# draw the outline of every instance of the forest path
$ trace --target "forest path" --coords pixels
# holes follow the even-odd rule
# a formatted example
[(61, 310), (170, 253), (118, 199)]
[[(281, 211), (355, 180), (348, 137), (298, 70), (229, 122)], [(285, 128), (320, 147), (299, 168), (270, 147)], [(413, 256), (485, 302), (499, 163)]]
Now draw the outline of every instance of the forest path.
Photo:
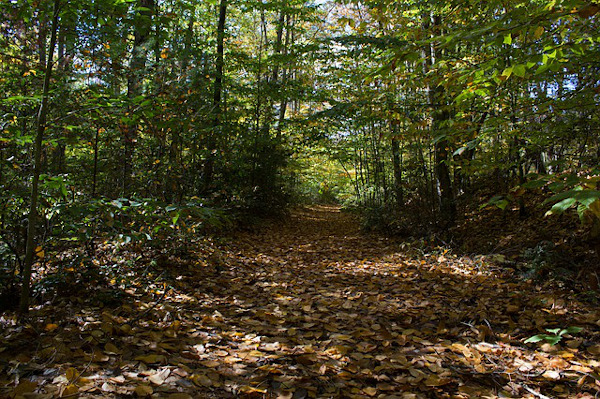
[[(597, 373), (600, 369), (598, 335), (599, 311), (575, 301), (573, 294), (502, 276), (482, 257), (461, 257), (443, 249), (426, 251), (413, 244), (359, 232), (357, 219), (335, 207), (318, 206), (296, 210), (288, 219), (253, 231), (237, 233), (212, 248), (203, 247), (188, 260), (173, 258), (154, 267), (161, 281), (136, 285), (127, 290), (128, 299), (111, 309), (79, 295), (34, 311), (31, 327), (7, 326), (0, 341), (0, 397), (54, 398), (59, 396), (94, 398), (151, 397), (156, 398), (447, 398), (460, 399), (489, 397), (592, 398), (599, 389)], [(582, 326), (583, 331), (557, 345), (523, 344), (523, 339), (551, 327)]]
[[(234, 362), (231, 366), (244, 385), (235, 389), (239, 393), (254, 393), (275, 397), (349, 397), (418, 398), (433, 397), (472, 398), (502, 394), (511, 397), (534, 397), (531, 391), (550, 393), (552, 397), (572, 397), (586, 390), (571, 384), (581, 376), (578, 371), (565, 371), (587, 363), (594, 354), (566, 347), (544, 347), (547, 352), (535, 350), (539, 345), (524, 346), (518, 339), (535, 334), (544, 328), (589, 324), (599, 319), (597, 312), (586, 311), (561, 293), (543, 291), (529, 283), (501, 278), (483, 257), (472, 258), (455, 256), (443, 249), (427, 253), (406, 243), (374, 235), (360, 234), (356, 218), (334, 207), (316, 206), (295, 211), (287, 222), (274, 224), (257, 232), (240, 234), (225, 248), (227, 271), (220, 276), (213, 292), (229, 303), (219, 308), (218, 330), (228, 329), (235, 339), (218, 343), (219, 349), (244, 360)], [(236, 355), (234, 347), (251, 354), (249, 358)]]

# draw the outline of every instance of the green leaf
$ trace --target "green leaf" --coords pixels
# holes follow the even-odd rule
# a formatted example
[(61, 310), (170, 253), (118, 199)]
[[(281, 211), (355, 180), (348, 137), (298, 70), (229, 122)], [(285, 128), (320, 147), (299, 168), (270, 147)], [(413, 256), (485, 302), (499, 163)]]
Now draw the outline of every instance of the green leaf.
[(524, 77), (526, 73), (526, 65), (522, 64), (518, 64), (520, 65), (515, 65), (513, 68), (513, 72), (516, 76), (520, 77)]
[[(581, 332), (584, 329), (581, 327), (572, 326), (563, 330), (564, 332), (565, 333), (572, 334)], [(562, 333), (561, 334), (562, 336)]]
[(536, 343), (541, 341), (545, 339), (546, 335), (535, 335), (525, 340), (524, 343)]
[(546, 63), (538, 67), (535, 73), (535, 75), (537, 75), (541, 74), (545, 72), (550, 68), (550, 64), (546, 64)]
[(180, 212), (177, 212), (172, 218), (172, 224), (175, 225), (180, 217)]
[(567, 198), (555, 204), (546, 214), (546, 216), (553, 214), (560, 214), (562, 213), (571, 207), (576, 204), (577, 200), (576, 198)]
[(532, 180), (521, 185), (521, 187), (528, 189), (535, 189), (543, 187), (547, 184), (547, 181), (543, 179), (540, 179), (536, 180)]
[(554, 345), (558, 344), (561, 340), (562, 339), (561, 336), (557, 335), (555, 336), (547, 336), (546, 335), (545, 340), (552, 345)]

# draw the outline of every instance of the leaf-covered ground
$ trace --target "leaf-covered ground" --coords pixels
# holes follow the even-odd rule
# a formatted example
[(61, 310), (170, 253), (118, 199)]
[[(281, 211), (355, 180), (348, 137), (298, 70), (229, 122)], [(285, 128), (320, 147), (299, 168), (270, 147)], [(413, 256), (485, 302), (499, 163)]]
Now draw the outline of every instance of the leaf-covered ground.
[[(355, 219), (333, 207), (316, 207), (295, 212), (289, 220), (251, 232), (239, 233), (209, 251), (197, 251), (191, 259), (171, 258), (145, 266), (146, 277), (156, 268), (155, 285), (130, 286), (121, 295), (98, 301), (98, 292), (82, 289), (37, 307), (26, 325), (19, 324), (5, 314), (0, 344), (0, 397), (50, 398), (61, 397), (252, 398), (594, 398), (600, 391), (599, 309), (577, 302), (574, 294), (510, 276), (483, 256), (459, 257), (444, 249), (426, 251), (417, 244), (360, 234)], [(532, 335), (547, 333), (545, 329), (583, 326), (583, 331), (562, 336), (558, 345), (522, 342)]]

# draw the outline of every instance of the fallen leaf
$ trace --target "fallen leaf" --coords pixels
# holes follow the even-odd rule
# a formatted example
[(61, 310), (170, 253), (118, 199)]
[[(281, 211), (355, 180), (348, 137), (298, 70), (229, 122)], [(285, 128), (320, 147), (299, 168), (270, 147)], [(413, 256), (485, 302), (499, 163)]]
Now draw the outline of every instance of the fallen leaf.
[(162, 385), (166, 379), (167, 379), (170, 374), (171, 370), (167, 368), (164, 369), (148, 377), (148, 380), (154, 384), (158, 385)]
[(109, 355), (115, 355), (120, 354), (120, 352), (118, 348), (113, 344), (109, 342), (105, 345), (104, 352)]
[(166, 361), (165, 355), (161, 355), (151, 354), (150, 355), (140, 356), (135, 357), (135, 360), (141, 361), (147, 364), (162, 363)]
[(70, 384), (66, 386), (62, 392), (61, 397), (72, 396), (73, 396), (79, 392), (79, 388), (75, 385), (74, 384)]
[(587, 350), (590, 354), (595, 355), (600, 355), (600, 344), (596, 344), (587, 348)]
[(68, 382), (73, 383), (79, 376), (77, 369), (71, 367), (66, 370), (65, 375)]
[(148, 385), (140, 385), (136, 387), (134, 391), (137, 396), (140, 397), (146, 397), (152, 395), (154, 391), (152, 387)]
[(442, 386), (447, 384), (451, 382), (451, 380), (447, 378), (441, 378), (437, 375), (435, 374), (431, 374), (425, 379), (424, 383), (426, 386), (433, 387)]
[(13, 397), (19, 396), (23, 396), (28, 393), (32, 392), (36, 389), (38, 385), (36, 382), (26, 381), (21, 381), (18, 386), (13, 389), (12, 393)]
[(199, 386), (210, 387), (213, 385), (212, 381), (207, 375), (201, 374), (197, 374), (192, 376), (192, 380), (195, 384)]

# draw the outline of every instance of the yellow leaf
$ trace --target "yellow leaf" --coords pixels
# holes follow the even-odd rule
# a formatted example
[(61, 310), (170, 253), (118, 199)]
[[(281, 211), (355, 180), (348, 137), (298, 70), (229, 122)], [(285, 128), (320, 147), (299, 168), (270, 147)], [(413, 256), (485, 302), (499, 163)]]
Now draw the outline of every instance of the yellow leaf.
[(153, 391), (152, 387), (148, 385), (140, 385), (136, 387), (134, 391), (137, 396), (140, 397), (146, 397), (152, 395)]
[(66, 386), (61, 395), (61, 397), (72, 396), (78, 393), (79, 389), (76, 385), (72, 384), (71, 384), (67, 386)]
[(197, 374), (192, 376), (192, 379), (195, 384), (199, 386), (210, 387), (213, 385), (212, 380), (207, 376), (203, 374)]
[(378, 390), (376, 388), (372, 387), (368, 387), (364, 389), (363, 388), (363, 392), (368, 395), (371, 396), (375, 396), (377, 394)]
[(45, 253), (42, 247), (41, 246), (37, 246), (35, 249), (35, 253), (38, 258), (40, 258), (40, 259), (44, 257)]
[(71, 367), (66, 370), (65, 375), (68, 381), (72, 383), (76, 380), (79, 375), (79, 374), (76, 368)]
[(267, 393), (267, 389), (263, 388), (257, 388), (251, 387), (246, 385), (239, 388), (240, 392), (247, 394), (256, 393), (265, 394)]
[(540, 38), (543, 34), (545, 30), (544, 27), (540, 26), (539, 26), (535, 29), (534, 34), (534, 39), (536, 40)]
[(428, 386), (432, 387), (441, 386), (449, 383), (450, 381), (451, 380), (445, 378), (441, 378), (434, 374), (428, 376), (424, 382), (425, 385)]
[(600, 199), (599, 199), (590, 204), (589, 209), (596, 217), (600, 219)]
[(48, 323), (45, 327), (45, 330), (48, 331), (53, 331), (59, 327), (57, 324), (52, 323)]

